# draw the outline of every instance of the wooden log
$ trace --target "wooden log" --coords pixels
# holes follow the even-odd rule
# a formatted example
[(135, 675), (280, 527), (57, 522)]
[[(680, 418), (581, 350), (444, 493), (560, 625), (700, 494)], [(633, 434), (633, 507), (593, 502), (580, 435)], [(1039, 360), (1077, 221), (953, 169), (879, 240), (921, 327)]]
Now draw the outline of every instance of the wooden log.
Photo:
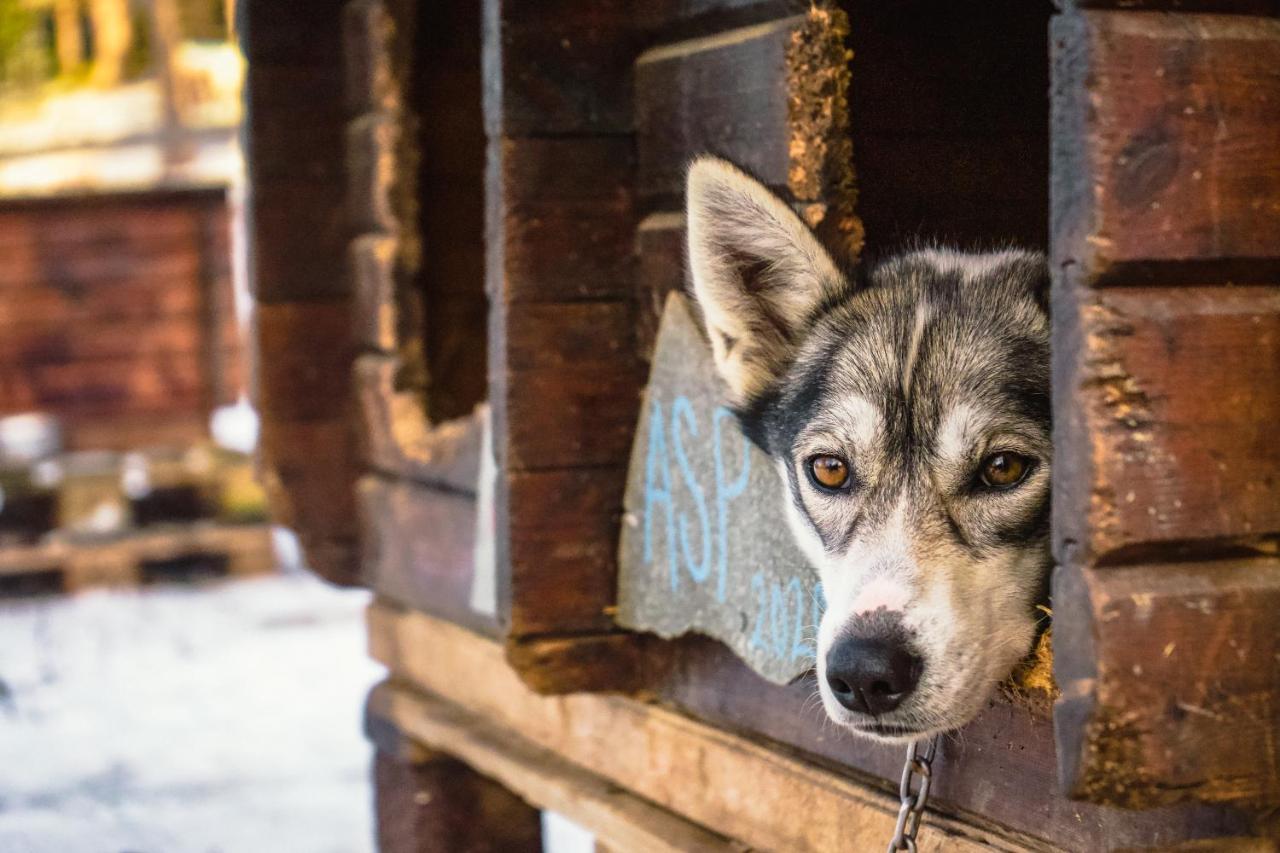
[(1280, 291), (1266, 287), (1130, 288), (1094, 291), (1065, 283), (1053, 311), (1059, 332), (1054, 390), (1057, 397), (1056, 448), (1063, 461), (1055, 473), (1054, 533), (1062, 559), (1110, 563), (1238, 545), (1256, 547), (1280, 534), (1280, 450), (1274, 440), (1274, 426), (1280, 419)]
[[(949, 814), (962, 814), (1021, 832), (1036, 849), (1108, 849), (1112, 847), (1160, 848), (1183, 839), (1250, 834), (1248, 818), (1228, 808), (1195, 805), (1133, 813), (1068, 800), (1058, 791), (1053, 773), (1054, 747), (1048, 720), (1032, 718), (1025, 710), (998, 700), (972, 727), (944, 742), (934, 783), (934, 803)], [(812, 704), (814, 686), (810, 678), (785, 687), (765, 683), (718, 644), (703, 639), (690, 639), (663, 656), (654, 646), (635, 659), (652, 686), (643, 694), (702, 721), (679, 716), (683, 724), (721, 735), (738, 731), (753, 742), (778, 744), (768, 762), (787, 756), (814, 756), (822, 766), (842, 768), (843, 777), (878, 778), (886, 791), (897, 784), (902, 750), (840, 735)], [(578, 731), (578, 707), (614, 703), (642, 709), (644, 705), (616, 698), (579, 696), (541, 699), (531, 707), (503, 701), (511, 669), (488, 670), (495, 648), (476, 658), (480, 646), (467, 633), (440, 621), (375, 605), (369, 616), (373, 654), (404, 679), (544, 744), (541, 725), (556, 733)], [(552, 745), (557, 752), (605, 776), (598, 753)], [(495, 673), (495, 681), (462, 685), (456, 682), (469, 666)], [(687, 817), (740, 838), (736, 822), (718, 823), (693, 814)], [(671, 795), (705, 796), (704, 784), (692, 789), (677, 782)], [(638, 736), (619, 726), (610, 737), (615, 744)], [(624, 786), (644, 796), (627, 775)], [(801, 849), (775, 840), (776, 849)], [(513, 696), (527, 696), (530, 688), (524, 687)], [(741, 772), (754, 777), (754, 767)]]
[(471, 604), (476, 562), (477, 503), (473, 497), (416, 486), (404, 481), (390, 480), (370, 475), (362, 478), (358, 491), (363, 534), (363, 558), (364, 582), (390, 600), (447, 618), (488, 634), (496, 633), (495, 615), (476, 611)]
[(268, 495), (273, 520), (295, 529), (303, 546), (309, 568), (334, 583), (355, 584), (360, 580), (359, 533), (354, 484), (357, 475), (352, 462), (359, 457), (352, 421), (346, 415), (320, 420), (285, 420), (263, 410), (259, 449), (262, 481)]
[[(891, 836), (897, 809), (897, 798), (766, 747), (750, 739), (696, 722), (675, 712), (623, 698), (582, 694), (556, 698), (536, 696), (503, 661), (502, 647), (449, 624), (418, 614), (398, 613), (376, 604), (369, 612), (371, 653), (403, 679), (606, 779), (686, 819), (715, 831), (727, 832), (751, 847), (794, 851), (868, 848)], [(974, 829), (933, 813), (919, 839), (920, 850), (1026, 849), (1024, 839)], [(429, 719), (411, 692), (388, 692), (384, 714), (413, 736), (420, 720)], [(423, 740), (431, 739), (427, 723), (423, 724)]]
[(1244, 17), (1084, 11), (1055, 18), (1053, 27), (1054, 63), (1054, 251), (1056, 263), (1081, 265), (1087, 284), (1250, 282), (1270, 280), (1280, 269), (1280, 42), (1280, 20)]
[(258, 349), (257, 403), (264, 416), (287, 421), (323, 420), (348, 414), (350, 410), (351, 384), (351, 366), (355, 350), (352, 338), (349, 303), (345, 298), (320, 301), (259, 304), (254, 314), (255, 336)]
[(342, 42), (345, 54), (345, 65), (347, 108), (351, 114), (379, 111), (388, 112), (401, 108), (401, 82), (396, 74), (393, 47), (397, 22), (382, 0), (353, 0), (346, 4), (343, 14)]
[(844, 254), (856, 254), (862, 243), (862, 224), (852, 211), (856, 196), (848, 117), (849, 53), (844, 41), (850, 26), (843, 12), (827, 6), (813, 6), (808, 13), (653, 48), (636, 61), (638, 183), (641, 193), (673, 201), (682, 197), (685, 167), (696, 154), (713, 153), (729, 158), (770, 185), (786, 190), (802, 208), (805, 218), (838, 245)]
[(505, 480), (509, 504), (505, 541), (510, 567), (500, 599), (507, 603), (509, 631), (517, 638), (525, 634), (600, 631), (614, 630), (610, 610), (615, 600), (617, 535), (625, 481), (625, 469), (602, 469), (522, 471), (508, 470)]
[[(252, 189), (249, 212), (253, 224), (250, 239), (253, 246), (251, 276), (252, 292), (260, 305), (282, 302), (345, 298), (351, 289), (345, 261), (349, 224), (344, 205), (345, 193), (340, 174), (279, 179), (259, 176), (254, 161), (249, 160)], [(298, 140), (297, 145), (305, 147), (307, 142)]]
[[(237, 28), (241, 36), (241, 48), (248, 59), (258, 64), (275, 63), (281, 65), (322, 64), (341, 54), (341, 30), (329, 24), (340, 19), (345, 0), (319, 0), (304, 7), (291, 4), (246, 4), (239, 6)], [(301, 26), (309, 21), (312, 27)]]
[(1280, 761), (1269, 746), (1280, 726), (1276, 687), (1280, 680), (1280, 648), (1274, 618), (1280, 604), (1280, 560), (1223, 561), (1212, 565), (1185, 563), (1116, 569), (1060, 570), (1055, 586), (1055, 670), (1064, 695), (1056, 711), (1064, 781), (1074, 796), (1141, 809), (1180, 800), (1274, 802), (1280, 797)]
[(484, 35), (486, 49), (496, 53), (501, 45), (501, 60), (492, 64), (494, 75), (485, 108), (485, 123), (489, 137), (514, 136), (626, 134), (632, 127), (632, 63), (644, 44), (632, 4), (586, 0), (485, 0)]
[[(640, 850), (667, 853), (729, 851), (741, 849), (724, 837), (680, 818), (637, 797), (516, 734), (502, 730), (484, 718), (437, 699), (417, 695), (413, 731), (429, 748), (455, 757), (538, 808), (564, 815), (620, 850)], [(385, 682), (371, 692), (365, 716), (373, 728), (399, 731), (397, 724), (388, 718), (396, 703), (397, 687)]]
[(420, 755), (412, 763), (378, 750), (374, 757), (373, 778), (378, 847), (384, 853), (534, 853), (541, 850), (540, 816), (536, 810), (499, 785), (475, 772), (463, 763), (439, 753)]
[(632, 142), (624, 136), (575, 139), (491, 139), (488, 194), (494, 207), (490, 211), (487, 273), (492, 297), (507, 302), (559, 302), (585, 299), (628, 298), (634, 221), (631, 179), (634, 158)]

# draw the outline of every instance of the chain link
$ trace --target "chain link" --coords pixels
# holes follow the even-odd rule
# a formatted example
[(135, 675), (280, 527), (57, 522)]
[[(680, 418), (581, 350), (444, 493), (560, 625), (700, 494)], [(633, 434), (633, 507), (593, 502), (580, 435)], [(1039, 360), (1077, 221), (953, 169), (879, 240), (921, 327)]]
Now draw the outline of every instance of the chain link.
[[(900, 784), (900, 807), (894, 834), (887, 848), (887, 853), (902, 851), (917, 853), (916, 838), (927, 803), (932, 781), (932, 764), (938, 745), (938, 736), (934, 736), (922, 755), (919, 751), (920, 742), (913, 742), (908, 746)], [(913, 791), (913, 782), (918, 778), (918, 787)]]

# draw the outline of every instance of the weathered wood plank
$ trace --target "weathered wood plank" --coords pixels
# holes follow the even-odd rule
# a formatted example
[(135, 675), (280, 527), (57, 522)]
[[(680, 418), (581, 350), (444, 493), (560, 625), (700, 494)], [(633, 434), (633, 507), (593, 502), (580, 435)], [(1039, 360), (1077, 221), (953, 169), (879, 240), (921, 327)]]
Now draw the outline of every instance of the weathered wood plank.
[(1086, 569), (1060, 572), (1055, 588), (1055, 641), (1070, 654), (1059, 654), (1054, 665), (1064, 695), (1056, 710), (1064, 780), (1074, 796), (1137, 808), (1184, 800), (1274, 802), (1280, 795), (1280, 760), (1275, 749), (1275, 733), (1280, 730), (1280, 704), (1276, 700), (1276, 684), (1280, 682), (1280, 634), (1276, 630), (1276, 613), (1280, 611), (1280, 560), (1257, 559), (1205, 564), (1190, 563), (1101, 570)]
[(263, 411), (259, 446), (260, 476), (269, 497), (269, 505), (273, 520), (294, 529), (302, 543), (309, 567), (331, 582), (349, 584), (360, 582), (359, 538), (354, 485), (357, 474), (353, 463), (359, 452), (353, 424), (347, 413), (320, 420), (289, 420)]
[(633, 146), (629, 138), (574, 138), (566, 139), (491, 139), (488, 195), (490, 200), (487, 274), (492, 298), (510, 302), (535, 301), (548, 302), (629, 297), (634, 226), (632, 188)]
[(685, 255), (685, 219), (683, 213), (665, 212), (650, 215), (639, 224), (636, 236), (636, 250), (639, 260), (636, 280), (635, 319), (636, 350), (639, 357), (648, 363), (651, 359), (668, 293), (686, 290)]
[(355, 367), (357, 390), (362, 416), (362, 436), (368, 461), (377, 471), (472, 496), (476, 493), (480, 464), (481, 442), (486, 414), (482, 407), (469, 417), (434, 425), (428, 423), (425, 416), (422, 391), (414, 388), (402, 389), (397, 386), (398, 360), (391, 356), (365, 354), (358, 358)]
[(856, 253), (862, 242), (862, 224), (853, 211), (855, 195), (848, 112), (849, 54), (844, 42), (850, 27), (844, 13), (830, 6), (813, 6), (807, 13), (656, 47), (646, 52), (636, 61), (638, 185), (642, 194), (674, 201), (682, 196), (685, 167), (697, 154), (714, 153), (730, 159), (769, 184), (789, 193), (808, 221), (850, 253)]
[(509, 791), (459, 761), (444, 754), (420, 750), (408, 760), (379, 750), (375, 753), (372, 776), (378, 849), (383, 853), (541, 853), (540, 816), (536, 810)]
[(497, 629), (492, 614), (477, 612), (472, 606), (472, 590), (475, 579), (477, 504), (473, 497), (421, 487), (407, 482), (369, 475), (361, 479), (358, 489), (360, 517), (363, 535), (363, 567), (365, 583), (381, 595), (405, 605), (444, 617), (489, 634)]
[(1280, 20), (1229, 16), (1086, 11), (1060, 16), (1052, 25), (1055, 61), (1053, 214), (1054, 252), (1057, 262), (1082, 265), (1087, 281), (1099, 284), (1132, 284), (1139, 281), (1214, 283), (1266, 280), (1280, 270)]
[(1153, 552), (1199, 551), (1236, 544), (1257, 545), (1280, 535), (1280, 447), (1275, 440), (1275, 426), (1280, 420), (1280, 288), (1266, 287), (1089, 290), (1064, 283), (1053, 311), (1060, 332), (1057, 345), (1055, 446), (1065, 464), (1055, 473), (1054, 530), (1060, 555), (1073, 561), (1113, 562), (1131, 560)]
[(484, 41), (491, 56), (485, 122), (489, 136), (625, 134), (632, 128), (632, 62), (641, 49), (644, 36), (637, 27), (635, 4), (586, 0), (484, 0)]
[(350, 319), (350, 302), (346, 299), (258, 304), (254, 313), (255, 337), (258, 356), (256, 402), (264, 417), (292, 421), (320, 420), (347, 415), (350, 409), (351, 366), (355, 351)]
[[(620, 697), (577, 695), (555, 698), (534, 695), (503, 660), (501, 647), (444, 622), (376, 605), (369, 611), (371, 651), (398, 676), (497, 725), (658, 805), (714, 831), (728, 832), (751, 847), (792, 851), (858, 849), (879, 844), (891, 834), (897, 809), (896, 798), (783, 754), (754, 741), (694, 721), (680, 714)], [(1026, 849), (1021, 839), (975, 830), (933, 813), (919, 839), (920, 850)], [(390, 693), (384, 714), (411, 735), (421, 717), (418, 702), (411, 693)]]
[[(432, 749), (457, 757), (477, 772), (489, 777), (536, 807), (563, 815), (622, 850), (642, 850), (657, 853), (707, 853), (739, 850), (729, 840), (661, 809), (569, 762), (552, 751), (498, 727), (486, 719), (438, 699), (415, 694), (412, 732)], [(385, 682), (372, 690), (367, 706), (367, 718), (381, 728), (399, 728), (388, 717), (405, 691)]]
[(505, 545), (510, 565), (507, 586), (508, 625), (513, 636), (614, 630), (609, 609), (615, 601), (617, 534), (626, 474), (622, 468), (603, 469), (525, 471), (507, 470), (505, 482), (509, 503)]

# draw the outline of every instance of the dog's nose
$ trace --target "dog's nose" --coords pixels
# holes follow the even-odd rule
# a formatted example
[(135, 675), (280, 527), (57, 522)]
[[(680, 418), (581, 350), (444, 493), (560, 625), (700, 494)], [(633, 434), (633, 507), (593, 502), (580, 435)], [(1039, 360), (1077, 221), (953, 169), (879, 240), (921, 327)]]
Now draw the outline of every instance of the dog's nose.
[(852, 711), (874, 715), (886, 713), (898, 707), (917, 686), (923, 663), (902, 644), (891, 640), (848, 637), (837, 641), (828, 652), (826, 658), (826, 680), (835, 698), (846, 708)]

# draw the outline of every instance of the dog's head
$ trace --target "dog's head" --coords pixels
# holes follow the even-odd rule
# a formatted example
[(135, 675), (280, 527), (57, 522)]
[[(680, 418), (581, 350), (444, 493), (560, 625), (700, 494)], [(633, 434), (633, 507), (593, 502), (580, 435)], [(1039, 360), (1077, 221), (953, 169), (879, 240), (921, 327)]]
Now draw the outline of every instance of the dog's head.
[(716, 364), (746, 431), (773, 458), (781, 477), (788, 520), (799, 545), (818, 570), (828, 605), (818, 633), (818, 684), (831, 718), (862, 734), (885, 740), (911, 740), (965, 724), (1031, 647), (1047, 576), (1051, 455), (1047, 273), (1041, 256), (1016, 250), (978, 255), (926, 249), (883, 263), (852, 283), (796, 214), (758, 182), (721, 160), (695, 161), (688, 179), (688, 251), (695, 295), (702, 309)]

